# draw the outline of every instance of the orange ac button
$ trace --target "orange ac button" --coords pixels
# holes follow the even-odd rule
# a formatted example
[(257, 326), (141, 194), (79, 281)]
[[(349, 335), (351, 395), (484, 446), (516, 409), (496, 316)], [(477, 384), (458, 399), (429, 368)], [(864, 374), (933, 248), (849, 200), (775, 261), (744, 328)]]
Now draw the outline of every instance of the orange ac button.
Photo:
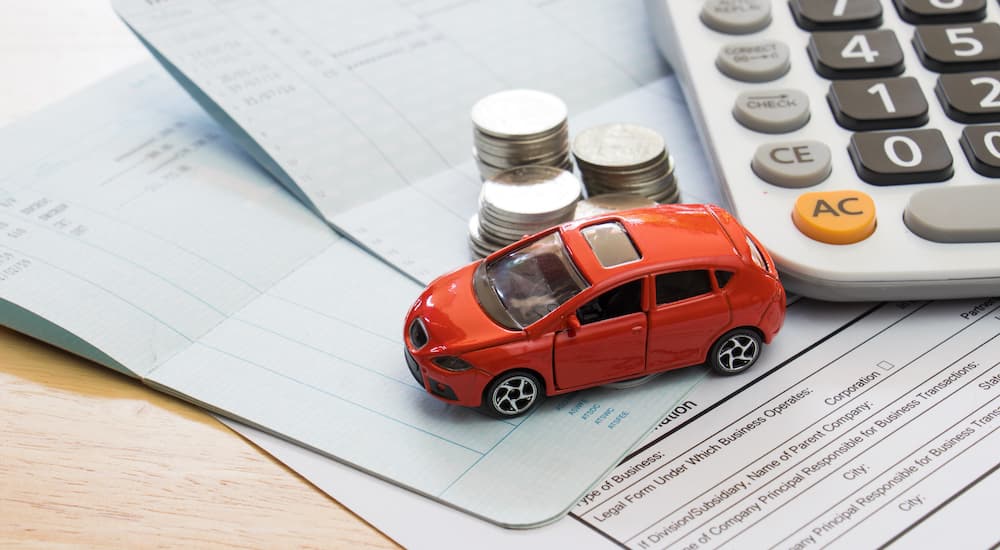
[(863, 192), (851, 190), (811, 192), (800, 195), (796, 201), (792, 214), (793, 222), (800, 232), (815, 240), (832, 244), (851, 244), (865, 239), (874, 232), (876, 225), (875, 205), (870, 196)]

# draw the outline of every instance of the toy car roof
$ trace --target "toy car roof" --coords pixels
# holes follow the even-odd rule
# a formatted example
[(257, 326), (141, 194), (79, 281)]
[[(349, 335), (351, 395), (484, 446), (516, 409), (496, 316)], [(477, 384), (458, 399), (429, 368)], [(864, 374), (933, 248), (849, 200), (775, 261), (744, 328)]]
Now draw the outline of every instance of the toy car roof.
[[(696, 204), (666, 205), (613, 213), (567, 223), (560, 226), (560, 231), (566, 244), (585, 277), (593, 281), (597, 278), (603, 279), (614, 271), (632, 271), (637, 268), (662, 266), (668, 268), (672, 264), (696, 262), (717, 263), (723, 259), (732, 260), (743, 246), (734, 244), (734, 238), (743, 241), (743, 235), (730, 235), (731, 229), (739, 226), (728, 212), (716, 206)], [(590, 243), (583, 233), (587, 228), (604, 224), (615, 221), (624, 228), (640, 256), (637, 260), (605, 267), (599, 260)]]

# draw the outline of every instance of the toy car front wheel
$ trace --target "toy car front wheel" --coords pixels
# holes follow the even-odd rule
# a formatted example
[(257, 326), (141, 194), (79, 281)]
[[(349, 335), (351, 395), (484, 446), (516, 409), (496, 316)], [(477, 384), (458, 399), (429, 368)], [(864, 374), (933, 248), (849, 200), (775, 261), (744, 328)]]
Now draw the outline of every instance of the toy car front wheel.
[(499, 376), (490, 383), (484, 395), (482, 407), (487, 413), (500, 418), (510, 418), (522, 415), (534, 408), (544, 398), (543, 385), (536, 375), (525, 372), (510, 372)]
[(715, 342), (709, 352), (708, 361), (709, 366), (719, 374), (730, 375), (740, 373), (751, 367), (759, 358), (763, 344), (761, 336), (756, 331), (745, 328), (739, 328), (726, 333)]

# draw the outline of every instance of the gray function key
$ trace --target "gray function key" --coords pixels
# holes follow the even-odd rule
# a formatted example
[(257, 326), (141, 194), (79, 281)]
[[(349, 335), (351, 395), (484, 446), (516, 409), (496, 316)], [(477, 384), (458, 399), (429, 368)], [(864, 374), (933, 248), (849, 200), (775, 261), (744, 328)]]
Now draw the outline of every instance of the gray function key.
[(987, 0), (894, 0), (897, 11), (902, 19), (910, 23), (919, 24), (935, 23), (940, 24), (955, 22), (965, 22), (980, 21), (985, 17)]
[(949, 243), (1000, 242), (1000, 216), (998, 210), (1000, 203), (1000, 186), (991, 184), (934, 188), (922, 190), (912, 195), (904, 211), (903, 219), (907, 227), (914, 233), (925, 239), (937, 242)]
[(928, 106), (917, 80), (912, 77), (833, 81), (827, 97), (831, 109), (838, 123), (845, 128), (855, 130), (868, 130), (915, 127), (925, 124), (928, 120)]
[(815, 32), (810, 35), (807, 51), (817, 73), (831, 79), (858, 78), (868, 78), (882, 76), (895, 76), (903, 73), (904, 65), (902, 50), (892, 30), (881, 30), (822, 32)]
[[(1000, 125), (967, 126), (962, 133), (960, 144), (970, 164), (975, 171), (984, 176), (994, 178), (1000, 178)], [(1000, 208), (1000, 202), (996, 205)]]
[(765, 143), (756, 150), (751, 165), (754, 172), (762, 179), (774, 185), (787, 188), (803, 188), (818, 184), (827, 178), (831, 172), (831, 153), (829, 147), (820, 142), (811, 140)]
[(829, 30), (875, 28), (879, 27), (882, 22), (882, 8), (879, 0), (790, 0), (789, 4), (793, 17), (800, 28), (807, 30)]
[(918, 57), (923, 65), (929, 69), (938, 72), (964, 72), (982, 70), (1000, 70), (1000, 25), (992, 23), (975, 23), (963, 25), (926, 25), (917, 27), (912, 41)]
[(935, 92), (946, 114), (955, 121), (966, 123), (1000, 122), (1000, 71), (980, 72), (941, 75), (935, 88)]
[(782, 42), (774, 40), (730, 43), (722, 47), (716, 59), (716, 65), (719, 70), (731, 78), (746, 82), (763, 82), (775, 80), (785, 74), (790, 68), (790, 52), (788, 46)]
[(737, 97), (733, 110), (734, 117), (744, 126), (755, 131), (765, 133), (785, 133), (799, 129), (807, 123), (810, 117), (809, 102), (808, 96), (799, 90), (791, 89), (774, 89), (772, 90), (756, 90), (743, 92)]
[(858, 174), (864, 181), (877, 185), (892, 185), (937, 182), (949, 179), (953, 174), (953, 160), (941, 132), (935, 128), (918, 130), (857, 133), (852, 135), (848, 149), (849, 154)]
[(701, 14), (701, 21), (711, 29), (728, 34), (749, 34), (766, 28), (771, 23), (771, 9), (770, 0), (709, 0), (704, 4)]

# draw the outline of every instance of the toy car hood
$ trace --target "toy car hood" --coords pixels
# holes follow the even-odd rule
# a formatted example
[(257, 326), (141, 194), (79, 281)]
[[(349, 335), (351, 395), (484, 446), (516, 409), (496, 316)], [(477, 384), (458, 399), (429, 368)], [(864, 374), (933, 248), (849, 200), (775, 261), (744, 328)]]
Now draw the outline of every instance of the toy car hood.
[(413, 305), (407, 318), (407, 328), (418, 318), (426, 333), (427, 343), (433, 353), (455, 355), (493, 346), (523, 338), (525, 333), (507, 329), (494, 322), (483, 310), (476, 297), (472, 281), (478, 262), (441, 276), (427, 287)]

